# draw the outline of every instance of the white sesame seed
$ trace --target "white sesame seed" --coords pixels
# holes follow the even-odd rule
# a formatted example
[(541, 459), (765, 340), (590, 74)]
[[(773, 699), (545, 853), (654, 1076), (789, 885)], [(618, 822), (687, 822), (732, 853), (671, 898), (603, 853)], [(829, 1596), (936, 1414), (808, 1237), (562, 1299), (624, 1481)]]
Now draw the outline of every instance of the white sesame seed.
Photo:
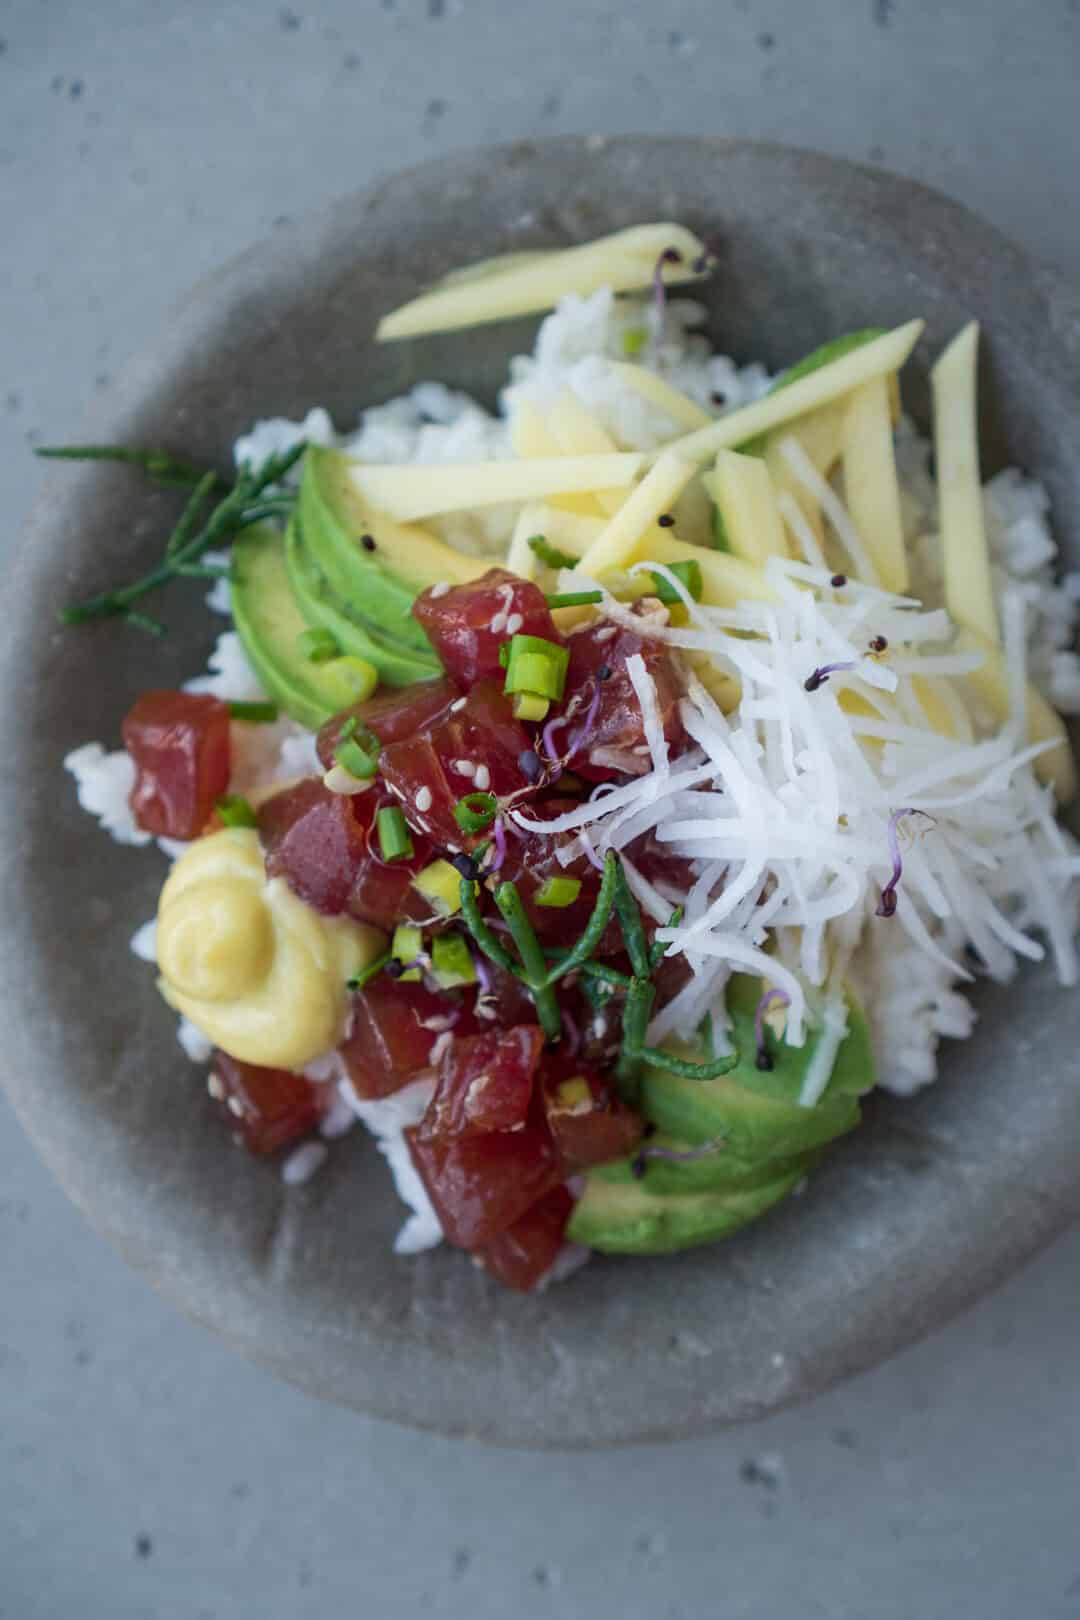
[(488, 766), (481, 764), (474, 767), (473, 774), (477, 789), (485, 792), (490, 786), (490, 772)]
[(222, 1101), (225, 1096), (225, 1086), (216, 1071), (211, 1071), (207, 1078), (207, 1091), (212, 1098), (217, 1101)]
[(594, 641), (601, 643), (606, 642), (616, 635), (617, 631), (617, 626), (611, 625), (603, 627), (594, 633)]
[(450, 591), (451, 587), (450, 583), (446, 581), (440, 581), (431, 587), (429, 593), (430, 598), (434, 599), (438, 599), (444, 596)]
[(452, 703), (450, 707), (450, 713), (456, 713), (465, 707), (467, 700), (466, 698), (462, 697)]
[(242, 1117), (244, 1113), (244, 1108), (240, 1101), (235, 1097), (230, 1096), (227, 1100), (227, 1106), (229, 1111), (236, 1117)]
[(323, 775), (323, 784), (330, 792), (344, 796), (354, 796), (366, 791), (373, 785), (374, 778), (359, 778), (354, 776), (342, 766), (336, 764)]
[(508, 617), (504, 609), (496, 614), (491, 620), (489, 624), (489, 628), (492, 633), (497, 635), (502, 633), (507, 629)]
[(517, 634), (522, 628), (524, 621), (523, 616), (518, 613), (511, 614), (506, 622), (506, 630), (508, 634), (512, 636)]
[(284, 1162), (281, 1168), (281, 1179), (288, 1185), (300, 1185), (309, 1180), (324, 1163), (328, 1155), (328, 1150), (322, 1141), (307, 1141), (299, 1146)]
[(430, 788), (425, 785), (420, 788), (415, 797), (415, 806), (417, 811), (422, 813), (430, 810), (433, 800), (433, 796)]
[(473, 762), (463, 759), (458, 759), (452, 762), (455, 772), (465, 778), (474, 778), (476, 774), (477, 769)]

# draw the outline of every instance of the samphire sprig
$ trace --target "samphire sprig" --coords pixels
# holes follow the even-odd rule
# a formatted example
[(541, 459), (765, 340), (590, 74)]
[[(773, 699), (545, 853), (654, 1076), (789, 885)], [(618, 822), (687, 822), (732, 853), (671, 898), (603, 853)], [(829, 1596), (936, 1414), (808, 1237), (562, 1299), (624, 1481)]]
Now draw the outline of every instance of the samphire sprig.
[[(616, 1082), (625, 1100), (633, 1102), (639, 1093), (641, 1069), (647, 1065), (703, 1082), (730, 1072), (739, 1060), (737, 1051), (702, 1063), (677, 1057), (647, 1043), (645, 1037), (656, 992), (652, 977), (665, 951), (661, 943), (649, 948), (642, 919), (618, 854), (607, 852), (600, 888), (588, 923), (573, 948), (542, 949), (515, 884), (503, 881), (495, 889), (495, 900), (520, 958), (516, 960), (485, 922), (479, 908), (477, 883), (465, 877), (460, 884), (461, 915), (479, 950), (501, 969), (512, 973), (528, 988), (536, 1006), (538, 1020), (550, 1043), (561, 1039), (561, 1018), (554, 989), (558, 981), (575, 970), (610, 992), (624, 994), (622, 1046), (616, 1069)], [(630, 976), (592, 958), (614, 911), (631, 961)], [(682, 913), (677, 907), (668, 924), (676, 927)]]
[(61, 611), (62, 622), (73, 624), (117, 616), (155, 635), (164, 633), (164, 623), (136, 609), (134, 604), (148, 593), (179, 578), (207, 578), (219, 571), (200, 561), (206, 551), (230, 542), (241, 530), (268, 518), (288, 515), (296, 498), (289, 490), (274, 490), (304, 453), (305, 442), (288, 451), (267, 457), (256, 469), (246, 463), (221, 501), (206, 514), (206, 503), (223, 482), (213, 470), (202, 471), (171, 460), (164, 452), (125, 451), (118, 447), (73, 447), (71, 451), (50, 450), (48, 454), (76, 459), (103, 459), (132, 461), (168, 482), (196, 483), (191, 496), (167, 543), (160, 564), (128, 585), (97, 594)]

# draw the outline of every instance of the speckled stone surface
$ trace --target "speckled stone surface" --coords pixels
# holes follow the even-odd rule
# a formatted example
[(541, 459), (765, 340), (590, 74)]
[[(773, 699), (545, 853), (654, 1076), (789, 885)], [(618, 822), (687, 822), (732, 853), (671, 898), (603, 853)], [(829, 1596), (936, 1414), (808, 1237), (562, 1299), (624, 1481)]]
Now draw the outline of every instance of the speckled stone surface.
[[(107, 1614), (111, 1620), (303, 1620), (361, 1608), (397, 1620), (430, 1614), (483, 1620), (626, 1620), (806, 1620), (963, 1620), (1076, 1619), (1080, 1606), (1075, 1516), (1080, 1426), (1080, 1232), (1076, 1228), (973, 1310), (873, 1372), (769, 1421), (674, 1446), (561, 1458), (440, 1440), (321, 1405), (254, 1368), (160, 1301), (75, 1214), (0, 1100), (0, 1612), (12, 1620)], [(1020, 8), (1004, 0), (892, 0), (825, 9), (790, 0), (672, 0), (660, 10), (599, 3), (537, 8), (520, 0), (296, 0), (189, 0), (184, 4), (0, 4), (0, 185), (8, 228), (0, 261), (0, 454), (8, 512), (3, 556), (15, 557), (23, 512), (39, 477), (26, 445), (76, 435), (87, 410), (184, 289), (250, 241), (295, 230), (306, 211), (404, 163), (482, 142), (571, 130), (711, 131), (791, 141), (890, 166), (938, 184), (1080, 278), (1080, 219), (1072, 203), (1080, 18), (1073, 0)]]
[[(82, 738), (110, 736), (135, 691), (200, 666), (210, 628), (198, 600), (168, 604), (178, 630), (162, 647), (107, 628), (42, 634), (52, 603), (129, 573), (163, 519), (167, 496), (141, 500), (122, 469), (60, 470), (36, 510), (12, 584), (24, 611), (6, 649), (8, 684), (22, 676), (27, 697), (5, 715), (0, 751), (15, 763), (0, 840), (12, 854), (7, 913), (25, 918), (1, 983), (16, 1058), (5, 1080), (17, 1112), (77, 1205), (160, 1290), (265, 1365), (329, 1399), (425, 1427), (513, 1444), (574, 1447), (677, 1436), (765, 1412), (819, 1390), (922, 1333), (1002, 1276), (1080, 1210), (1079, 1001), (1034, 972), (1009, 996), (985, 996), (976, 1036), (948, 1056), (949, 1083), (908, 1104), (876, 1103), (866, 1127), (834, 1153), (803, 1195), (723, 1246), (666, 1260), (599, 1260), (573, 1282), (536, 1299), (516, 1300), (450, 1250), (403, 1262), (390, 1252), (399, 1212), (371, 1142), (351, 1137), (308, 1190), (286, 1190), (272, 1170), (237, 1155), (170, 1036), (171, 1018), (125, 953), (131, 932), (153, 909), (161, 862), (103, 843), (58, 785), (58, 755)], [(92, 441), (162, 443), (221, 458), (238, 428), (258, 414), (296, 414), (316, 395), (341, 416), (357, 398), (388, 398), (430, 373), (491, 397), (528, 323), (378, 349), (369, 334), (384, 309), (469, 256), (579, 240), (652, 216), (677, 218), (722, 242), (721, 269), (702, 294), (726, 347), (776, 366), (834, 332), (925, 313), (929, 326), (910, 395), (918, 409), (920, 368), (978, 302), (989, 359), (986, 465), (1005, 457), (1040, 471), (1066, 532), (1080, 517), (1080, 487), (1072, 460), (1080, 322), (1072, 293), (956, 205), (913, 184), (829, 159), (737, 142), (619, 137), (529, 143), (443, 160), (393, 178), (243, 256), (192, 294), (90, 420)], [(17, 1017), (49, 988), (49, 1015)]]

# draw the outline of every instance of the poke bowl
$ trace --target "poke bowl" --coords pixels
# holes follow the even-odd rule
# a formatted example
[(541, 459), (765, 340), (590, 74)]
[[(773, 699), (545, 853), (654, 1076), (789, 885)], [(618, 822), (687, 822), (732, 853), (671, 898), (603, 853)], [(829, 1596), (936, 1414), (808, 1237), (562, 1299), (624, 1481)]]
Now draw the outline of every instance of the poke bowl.
[(1077, 302), (1067, 287), (957, 205), (908, 182), (810, 154), (725, 140), (562, 140), (446, 159), (392, 179), (229, 265), (188, 299), (52, 474), (12, 577), (7, 782), (6, 1088), (26, 1128), (78, 1207), (154, 1285), (249, 1356), (327, 1399), (426, 1427), (517, 1444), (590, 1445), (690, 1434), (807, 1397), (925, 1332), (1015, 1267), (1077, 1212), (1076, 850), (1064, 820), (1075, 783), (1065, 716), (1080, 707), (1075, 653)]

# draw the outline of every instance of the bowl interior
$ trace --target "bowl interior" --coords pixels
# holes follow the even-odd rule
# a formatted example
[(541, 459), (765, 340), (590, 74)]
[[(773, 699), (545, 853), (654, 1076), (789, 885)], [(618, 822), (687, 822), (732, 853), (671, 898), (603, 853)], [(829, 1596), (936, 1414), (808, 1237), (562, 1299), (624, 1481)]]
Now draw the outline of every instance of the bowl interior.
[[(156, 852), (115, 847), (78, 810), (60, 758), (87, 738), (117, 746), (119, 720), (140, 688), (174, 684), (201, 668), (216, 630), (197, 586), (164, 604), (173, 631), (159, 644), (117, 627), (54, 629), (57, 605), (133, 572), (156, 548), (177, 504), (112, 468), (59, 470), (38, 507), (10, 590), (19, 610), (6, 652), (11, 704), (3, 717), (7, 777), (2, 814), (7, 903), (0, 991), (8, 1014), (4, 1080), (20, 1116), (77, 1205), (157, 1287), (252, 1357), (326, 1397), (412, 1423), (519, 1444), (587, 1445), (688, 1433), (765, 1411), (823, 1387), (923, 1332), (1008, 1271), (1080, 1209), (1080, 1095), (1071, 1072), (1080, 1036), (1080, 1002), (1035, 971), (1005, 995), (983, 997), (974, 1039), (945, 1053), (943, 1085), (911, 1102), (874, 1101), (866, 1127), (833, 1153), (806, 1193), (724, 1246), (660, 1261), (597, 1260), (573, 1282), (535, 1299), (510, 1296), (450, 1250), (403, 1261), (390, 1251), (402, 1213), (373, 1145), (356, 1132), (307, 1188), (286, 1191), (274, 1170), (234, 1151), (205, 1099), (201, 1073), (184, 1060), (148, 971), (128, 955), (129, 935), (153, 912), (163, 869)], [(568, 139), (453, 158), (395, 178), (244, 256), (197, 289), (96, 415), (87, 437), (165, 444), (224, 462), (234, 435), (257, 416), (294, 415), (323, 402), (339, 422), (429, 376), (493, 399), (511, 355), (531, 346), (533, 321), (376, 349), (370, 337), (378, 315), (458, 263), (505, 250), (575, 241), (643, 219), (676, 218), (723, 242), (719, 273), (701, 290), (713, 338), (734, 356), (780, 366), (842, 330), (926, 315), (929, 330), (912, 367), (908, 405), (925, 409), (926, 359), (973, 313), (984, 323), (987, 470), (1012, 460), (1047, 481), (1067, 559), (1080, 563), (1080, 485), (1075, 470), (1080, 322), (1072, 292), (955, 204), (908, 182), (813, 155), (739, 142), (622, 138), (604, 142)]]

